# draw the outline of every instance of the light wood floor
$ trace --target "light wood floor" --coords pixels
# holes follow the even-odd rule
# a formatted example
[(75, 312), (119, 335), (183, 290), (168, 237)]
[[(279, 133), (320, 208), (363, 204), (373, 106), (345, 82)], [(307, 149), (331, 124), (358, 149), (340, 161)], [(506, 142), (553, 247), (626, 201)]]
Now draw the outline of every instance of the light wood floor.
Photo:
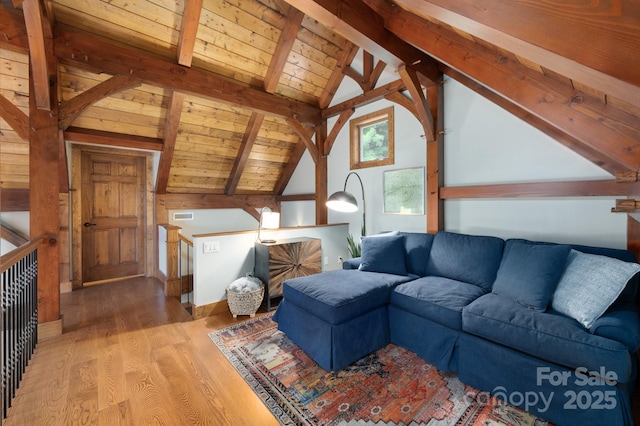
[(193, 321), (176, 299), (164, 297), (160, 281), (138, 277), (132, 280), (101, 285), (61, 295), (64, 331), (62, 336), (39, 343), (3, 425), (196, 425), (279, 425), (277, 421), (210, 340), (207, 333), (249, 318), (244, 316), (235, 321), (229, 313)]

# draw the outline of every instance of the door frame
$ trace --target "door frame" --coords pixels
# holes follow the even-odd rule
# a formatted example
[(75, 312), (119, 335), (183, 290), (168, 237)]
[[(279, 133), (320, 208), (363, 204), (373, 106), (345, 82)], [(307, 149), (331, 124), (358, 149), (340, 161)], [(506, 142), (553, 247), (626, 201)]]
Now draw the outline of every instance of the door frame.
[(82, 240), (82, 175), (81, 158), (83, 152), (108, 154), (121, 156), (125, 155), (139, 157), (143, 159), (145, 171), (144, 188), (143, 230), (145, 244), (143, 244), (144, 276), (153, 276), (154, 266), (154, 236), (153, 223), (154, 213), (153, 154), (149, 152), (123, 149), (110, 148), (72, 143), (71, 148), (71, 187), (69, 191), (70, 195), (71, 213), (72, 289), (76, 290), (84, 287), (82, 273), (82, 257), (83, 253)]

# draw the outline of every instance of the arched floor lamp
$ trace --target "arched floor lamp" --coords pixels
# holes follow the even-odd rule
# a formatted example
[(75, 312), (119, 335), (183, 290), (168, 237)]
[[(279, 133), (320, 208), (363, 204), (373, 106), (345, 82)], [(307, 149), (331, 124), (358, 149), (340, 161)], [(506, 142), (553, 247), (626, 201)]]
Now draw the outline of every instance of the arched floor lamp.
[(348, 213), (356, 212), (358, 209), (358, 204), (356, 198), (350, 193), (346, 191), (347, 184), (350, 176), (355, 175), (358, 179), (360, 183), (362, 194), (362, 226), (361, 230), (362, 236), (366, 235), (366, 208), (363, 183), (359, 175), (355, 172), (350, 172), (345, 179), (344, 187), (343, 191), (339, 191), (332, 194), (328, 199), (326, 203), (327, 207), (333, 210)]

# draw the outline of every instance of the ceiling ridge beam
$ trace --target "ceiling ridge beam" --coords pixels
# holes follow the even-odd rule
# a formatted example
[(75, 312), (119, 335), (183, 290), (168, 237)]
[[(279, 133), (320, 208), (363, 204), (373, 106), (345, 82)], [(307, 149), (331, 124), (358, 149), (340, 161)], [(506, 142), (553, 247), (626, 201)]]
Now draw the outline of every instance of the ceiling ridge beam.
[(268, 93), (263, 90), (239, 83), (210, 72), (186, 67), (140, 52), (114, 44), (89, 34), (61, 29), (57, 29), (55, 41), (55, 52), (60, 62), (92, 71), (100, 70), (113, 75), (130, 75), (154, 86), (212, 99), (224, 103), (243, 107), (253, 111), (284, 118), (293, 117), (304, 123), (315, 124), (321, 121), (321, 114), (319, 108), (309, 104)]
[(164, 140), (157, 173), (156, 184), (156, 194), (166, 194), (175, 147), (184, 103), (185, 96), (181, 93), (173, 91), (170, 96), (169, 103), (166, 114), (164, 130)]
[(59, 129), (64, 130), (69, 127), (76, 118), (87, 108), (100, 100), (122, 91), (140, 86), (143, 82), (139, 79), (125, 75), (117, 75), (110, 78), (64, 102), (62, 102), (59, 108)]

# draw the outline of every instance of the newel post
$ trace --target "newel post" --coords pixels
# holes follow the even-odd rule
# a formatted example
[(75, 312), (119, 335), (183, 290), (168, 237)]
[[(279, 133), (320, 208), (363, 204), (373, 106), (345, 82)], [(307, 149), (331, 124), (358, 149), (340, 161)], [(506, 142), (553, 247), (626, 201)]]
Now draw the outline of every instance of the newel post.
[[(166, 233), (165, 249), (161, 246), (163, 242), (161, 237), (159, 240), (159, 270), (165, 274), (164, 280), (164, 290), (165, 296), (180, 297), (181, 293), (181, 280), (179, 272), (179, 257), (180, 253), (179, 244), (179, 231), (182, 227), (168, 224), (159, 224), (160, 237)], [(162, 253), (164, 250), (166, 254), (164, 265), (166, 269), (163, 272), (163, 258)]]

